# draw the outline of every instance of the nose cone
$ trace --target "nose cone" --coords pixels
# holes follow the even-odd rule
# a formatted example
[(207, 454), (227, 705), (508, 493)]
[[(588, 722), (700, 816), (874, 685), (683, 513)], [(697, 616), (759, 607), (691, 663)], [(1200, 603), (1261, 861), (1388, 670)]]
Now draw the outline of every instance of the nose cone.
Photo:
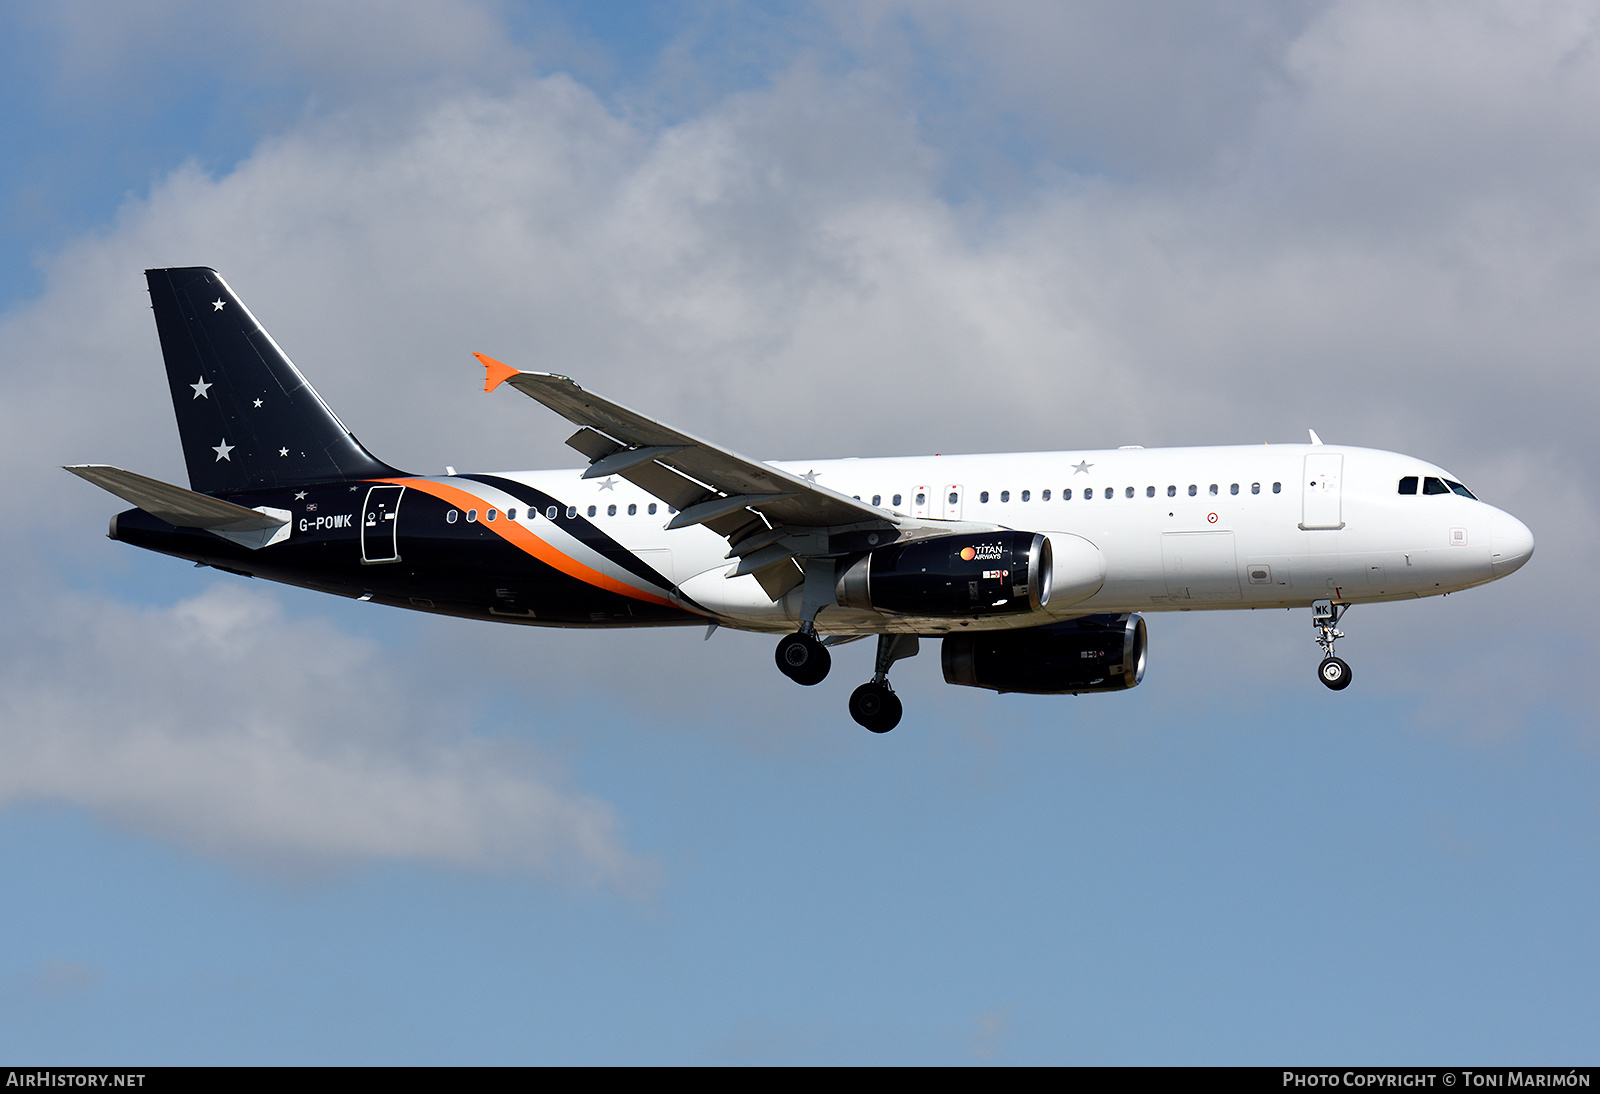
[(1534, 551), (1534, 539), (1530, 530), (1520, 521), (1505, 512), (1497, 512), (1493, 523), (1491, 553), (1492, 568), (1495, 578), (1502, 577), (1515, 571), (1526, 563)]

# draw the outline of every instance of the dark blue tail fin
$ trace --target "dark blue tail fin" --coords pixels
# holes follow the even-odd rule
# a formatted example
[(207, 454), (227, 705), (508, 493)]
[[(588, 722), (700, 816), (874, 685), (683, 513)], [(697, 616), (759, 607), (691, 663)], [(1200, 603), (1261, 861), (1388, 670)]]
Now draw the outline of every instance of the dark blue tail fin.
[(403, 474), (373, 457), (345, 427), (220, 276), (210, 268), (147, 270), (146, 274), (192, 490), (213, 495), (334, 480), (391, 477)]

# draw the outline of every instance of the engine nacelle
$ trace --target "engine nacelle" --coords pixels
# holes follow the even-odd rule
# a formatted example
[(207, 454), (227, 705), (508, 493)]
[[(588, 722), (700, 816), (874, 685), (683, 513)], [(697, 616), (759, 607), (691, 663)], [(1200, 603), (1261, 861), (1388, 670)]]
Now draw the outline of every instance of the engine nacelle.
[(928, 617), (959, 618), (1025, 613), (1042, 610), (1050, 598), (1052, 567), (1050, 539), (1034, 532), (999, 531), (989, 533), (942, 536), (879, 547), (847, 567), (836, 581), (836, 598), (841, 607)]
[(1126, 690), (1142, 681), (1146, 659), (1146, 626), (1142, 616), (1136, 615), (1100, 615), (1036, 628), (946, 635), (943, 641), (941, 661), (947, 683), (984, 688), (1001, 692), (1060, 694)]

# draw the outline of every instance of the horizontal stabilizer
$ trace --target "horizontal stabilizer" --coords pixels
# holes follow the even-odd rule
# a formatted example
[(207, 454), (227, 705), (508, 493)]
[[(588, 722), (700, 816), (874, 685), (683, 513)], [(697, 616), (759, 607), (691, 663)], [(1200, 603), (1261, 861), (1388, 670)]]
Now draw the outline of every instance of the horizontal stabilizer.
[(288, 511), (267, 508), (251, 509), (109, 465), (76, 465), (63, 468), (176, 527), (204, 529), (254, 550), (288, 538), (291, 515)]

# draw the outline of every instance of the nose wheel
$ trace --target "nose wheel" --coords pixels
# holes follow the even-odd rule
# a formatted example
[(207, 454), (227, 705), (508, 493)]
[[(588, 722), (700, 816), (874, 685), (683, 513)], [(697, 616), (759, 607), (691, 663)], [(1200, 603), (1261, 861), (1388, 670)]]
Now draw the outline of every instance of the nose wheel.
[(1346, 636), (1336, 627), (1350, 605), (1338, 604), (1328, 600), (1318, 600), (1312, 604), (1313, 620), (1317, 643), (1325, 655), (1318, 668), (1318, 677), (1327, 688), (1334, 691), (1340, 691), (1348, 687), (1352, 678), (1350, 666), (1334, 654), (1335, 640)]

